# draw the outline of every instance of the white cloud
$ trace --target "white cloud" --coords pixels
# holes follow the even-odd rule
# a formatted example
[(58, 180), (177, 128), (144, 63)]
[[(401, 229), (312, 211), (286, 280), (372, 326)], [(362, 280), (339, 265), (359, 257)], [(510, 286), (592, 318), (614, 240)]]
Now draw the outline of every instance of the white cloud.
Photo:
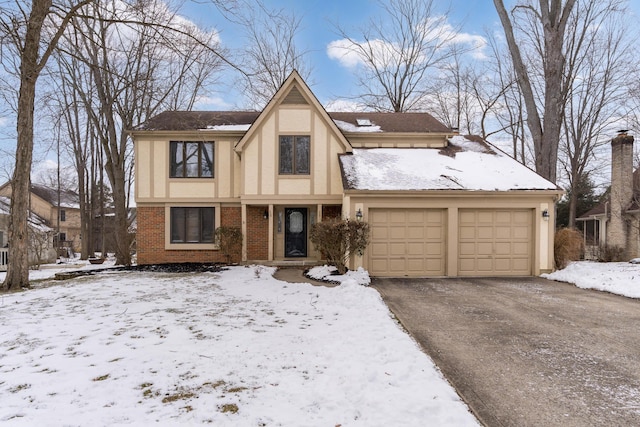
[(351, 100), (343, 99), (335, 99), (331, 100), (325, 104), (325, 110), (329, 112), (361, 112), (366, 110), (366, 107), (362, 104)]
[[(377, 67), (399, 62), (403, 52), (400, 44), (379, 39), (374, 39), (367, 41), (351, 41), (345, 38), (330, 42), (327, 46), (327, 54), (330, 59), (337, 60), (343, 67), (352, 68), (368, 65), (365, 57), (371, 56), (375, 59)], [(488, 41), (482, 36), (468, 33), (458, 32), (447, 21), (447, 16), (435, 16), (423, 23), (421, 30), (428, 45), (441, 45), (441, 49), (452, 44), (458, 44), (470, 49), (471, 56), (477, 59), (482, 59), (486, 58), (484, 51)], [(367, 55), (362, 55), (363, 50)]]
[(201, 96), (196, 100), (194, 105), (194, 109), (209, 110), (222, 110), (233, 109), (234, 105), (224, 100), (223, 98), (215, 96), (212, 97), (208, 96)]
[(356, 51), (353, 43), (346, 39), (340, 39), (342, 40), (331, 41), (327, 47), (327, 54), (330, 59), (336, 60), (344, 66), (348, 68), (356, 68), (362, 61), (361, 55)]

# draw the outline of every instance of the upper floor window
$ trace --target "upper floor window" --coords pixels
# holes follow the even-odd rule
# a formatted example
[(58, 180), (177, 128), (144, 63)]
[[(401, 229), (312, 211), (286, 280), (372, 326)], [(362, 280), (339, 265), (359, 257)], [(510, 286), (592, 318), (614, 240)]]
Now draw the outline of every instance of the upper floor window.
[(60, 220), (61, 222), (65, 222), (66, 220), (66, 211), (63, 209), (61, 209), (60, 212)]
[(310, 136), (280, 136), (279, 143), (279, 174), (297, 174), (306, 175), (310, 174)]
[(214, 243), (215, 219), (215, 211), (213, 207), (171, 207), (170, 213), (171, 231), (171, 243)]
[(170, 177), (174, 178), (179, 177), (199, 177), (212, 178), (214, 175), (214, 142), (182, 141), (170, 141)]

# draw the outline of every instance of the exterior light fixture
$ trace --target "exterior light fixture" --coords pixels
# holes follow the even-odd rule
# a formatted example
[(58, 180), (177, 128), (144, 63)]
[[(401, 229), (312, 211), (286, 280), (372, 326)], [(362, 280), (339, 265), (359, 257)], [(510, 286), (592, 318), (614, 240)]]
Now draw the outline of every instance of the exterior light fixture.
[(270, 218), (269, 217), (269, 213), (267, 209), (265, 209), (263, 214), (263, 218), (266, 219)]
[(361, 209), (358, 209), (355, 215), (356, 220), (358, 221), (362, 221), (363, 218), (363, 214)]
[(542, 212), (542, 218), (546, 221), (548, 221), (550, 216), (549, 213), (548, 209), (544, 209)]

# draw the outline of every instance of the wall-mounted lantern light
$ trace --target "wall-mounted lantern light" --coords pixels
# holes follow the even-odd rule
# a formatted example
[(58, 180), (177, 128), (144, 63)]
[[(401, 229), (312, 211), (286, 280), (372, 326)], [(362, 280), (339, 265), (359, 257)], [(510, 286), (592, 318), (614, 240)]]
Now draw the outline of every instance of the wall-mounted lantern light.
[(363, 214), (361, 209), (358, 209), (355, 215), (356, 220), (358, 221), (362, 221), (363, 218)]
[(542, 212), (542, 218), (546, 221), (548, 221), (550, 216), (549, 213), (548, 209), (544, 209)]
[(266, 209), (265, 209), (263, 214), (263, 218), (266, 219), (270, 218), (269, 217), (269, 211)]

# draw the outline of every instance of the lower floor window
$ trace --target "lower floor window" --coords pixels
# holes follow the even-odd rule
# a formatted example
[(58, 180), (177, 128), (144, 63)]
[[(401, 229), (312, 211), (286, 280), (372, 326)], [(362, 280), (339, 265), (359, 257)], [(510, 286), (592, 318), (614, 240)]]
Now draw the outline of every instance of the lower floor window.
[(171, 243), (214, 243), (214, 224), (214, 208), (210, 207), (171, 207)]

